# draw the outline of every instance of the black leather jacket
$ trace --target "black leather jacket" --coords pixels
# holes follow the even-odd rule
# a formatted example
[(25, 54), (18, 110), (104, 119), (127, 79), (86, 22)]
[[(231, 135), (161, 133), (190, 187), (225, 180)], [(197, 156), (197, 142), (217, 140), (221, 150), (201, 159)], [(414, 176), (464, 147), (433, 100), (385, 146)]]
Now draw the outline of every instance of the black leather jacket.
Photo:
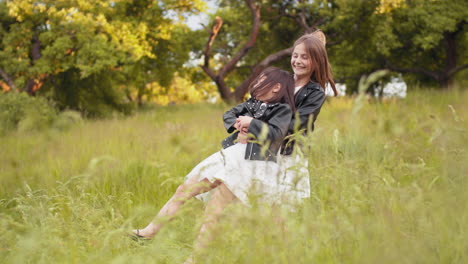
[[(256, 139), (255, 142), (248, 141), (245, 155), (245, 159), (254, 160), (263, 160), (276, 161), (276, 155), (287, 133), (292, 116), (292, 112), (289, 105), (281, 103), (267, 104), (252, 98), (245, 102), (234, 107), (226, 112), (223, 116), (225, 128), (229, 134), (237, 130), (232, 126), (235, 124), (237, 117), (244, 115), (254, 117), (249, 126), (248, 133), (254, 135)], [(235, 144), (239, 131), (232, 134), (222, 141), (223, 148), (227, 148)], [(262, 146), (269, 146), (266, 150), (262, 151)], [(265, 132), (261, 131), (265, 129)]]
[[(288, 135), (294, 134), (295, 130), (295, 126), (297, 126), (296, 131), (304, 130), (303, 134), (307, 133), (308, 126), (310, 121), (310, 127), (313, 132), (314, 127), (314, 123), (319, 113), (324, 102), (326, 97), (325, 93), (320, 84), (313, 82), (309, 82), (295, 94), (295, 101), (296, 111), (293, 116), (288, 128)], [(294, 139), (286, 139), (283, 143), (281, 150), (281, 155), (288, 155), (292, 154), (295, 143)]]

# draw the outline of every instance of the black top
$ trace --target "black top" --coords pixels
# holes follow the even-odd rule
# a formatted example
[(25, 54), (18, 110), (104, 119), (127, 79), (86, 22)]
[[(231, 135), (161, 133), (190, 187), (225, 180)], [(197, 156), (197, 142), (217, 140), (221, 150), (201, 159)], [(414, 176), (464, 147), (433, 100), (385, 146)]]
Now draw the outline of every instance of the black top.
[[(248, 142), (245, 155), (245, 159), (254, 160), (265, 160), (276, 161), (276, 155), (288, 131), (288, 127), (292, 117), (292, 112), (289, 104), (279, 103), (270, 104), (262, 102), (253, 98), (249, 98), (246, 102), (240, 104), (229, 110), (223, 116), (224, 124), (228, 133), (232, 133), (236, 130), (233, 126), (239, 116), (248, 116), (253, 117), (247, 133), (254, 135), (256, 140)], [(235, 144), (239, 131), (232, 134), (221, 142), (224, 149)], [(262, 152), (262, 146), (268, 146)]]
[[(295, 101), (296, 111), (293, 116), (288, 128), (288, 135), (292, 135), (297, 131), (303, 131), (303, 134), (306, 134), (309, 128), (309, 121), (311, 132), (314, 128), (314, 123), (319, 113), (324, 102), (326, 97), (325, 93), (320, 84), (312, 81), (308, 83), (297, 92), (295, 96)], [(292, 154), (295, 143), (294, 139), (290, 138), (284, 141), (281, 150), (281, 155), (288, 155)]]

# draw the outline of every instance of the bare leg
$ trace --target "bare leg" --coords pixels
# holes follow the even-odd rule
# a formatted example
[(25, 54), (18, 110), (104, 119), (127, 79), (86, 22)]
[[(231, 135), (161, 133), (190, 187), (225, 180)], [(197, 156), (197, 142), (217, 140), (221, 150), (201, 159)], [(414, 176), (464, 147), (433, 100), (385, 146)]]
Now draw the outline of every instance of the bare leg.
[[(194, 249), (199, 250), (205, 248), (207, 244), (212, 238), (213, 234), (212, 233), (214, 225), (218, 222), (218, 219), (221, 214), (226, 206), (238, 199), (227, 187), (224, 183), (221, 183), (215, 190), (205, 209), (204, 221), (200, 229), (199, 234), (195, 243)], [(193, 255), (190, 255), (184, 264), (193, 264), (194, 262)]]
[(208, 242), (212, 239), (212, 231), (214, 226), (218, 221), (219, 217), (222, 213), (226, 206), (238, 199), (227, 187), (223, 182), (215, 189), (211, 198), (206, 207), (205, 212), (205, 218), (203, 223), (200, 229), (199, 234), (195, 243), (195, 250), (204, 248)]
[[(178, 187), (175, 193), (169, 200), (162, 208), (157, 215), (154, 221), (153, 221), (147, 226), (143, 229), (138, 230), (138, 235), (145, 237), (150, 238), (156, 235), (164, 225), (168, 221), (172, 220), (179, 210), (182, 205), (188, 200), (193, 197), (197, 195), (211, 190), (221, 184), (220, 180), (213, 183), (206, 179), (199, 181), (195, 176), (182, 184)], [(136, 233), (136, 230), (133, 231)]]
[(286, 222), (285, 220), (281, 214), (281, 210), (279, 206), (280, 205), (273, 205), (272, 208), (273, 220), (274, 222), (280, 229), (283, 241), (285, 238), (286, 240), (287, 228)]

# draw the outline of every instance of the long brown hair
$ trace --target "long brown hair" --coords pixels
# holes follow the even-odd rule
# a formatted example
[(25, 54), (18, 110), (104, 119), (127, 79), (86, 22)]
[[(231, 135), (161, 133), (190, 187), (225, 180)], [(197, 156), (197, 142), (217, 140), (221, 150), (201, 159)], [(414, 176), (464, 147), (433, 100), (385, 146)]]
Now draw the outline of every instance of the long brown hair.
[(295, 111), (294, 90), (294, 79), (291, 73), (288, 72), (275, 67), (269, 67), (261, 72), (249, 85), (249, 89), (251, 96), (255, 98), (261, 96), (265, 94), (277, 84), (280, 84), (280, 89), (271, 100), (270, 103), (274, 103), (278, 102), (290, 104), (289, 105), (293, 111)]
[(294, 48), (298, 45), (304, 43), (305, 47), (309, 54), (312, 64), (314, 68), (310, 78), (314, 81), (318, 82), (322, 87), (325, 90), (327, 82), (329, 83), (336, 97), (338, 95), (335, 85), (326, 49), (325, 48), (325, 42), (323, 38), (326, 36), (320, 31), (306, 34), (297, 39), (294, 44)]

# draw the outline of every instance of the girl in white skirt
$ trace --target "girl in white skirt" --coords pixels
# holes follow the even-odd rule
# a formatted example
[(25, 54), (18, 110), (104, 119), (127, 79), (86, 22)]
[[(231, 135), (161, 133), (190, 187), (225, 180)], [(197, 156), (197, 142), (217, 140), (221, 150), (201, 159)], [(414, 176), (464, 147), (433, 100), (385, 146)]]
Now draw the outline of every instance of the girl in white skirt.
[[(325, 101), (326, 96), (324, 87), (329, 84), (335, 95), (337, 94), (325, 46), (326, 42), (326, 37), (322, 31), (318, 30), (312, 33), (301, 36), (294, 44), (291, 59), (291, 66), (294, 73), (294, 97), (295, 111), (288, 127), (288, 135), (281, 148), (281, 155), (278, 155), (278, 163), (279, 169), (277, 178), (278, 182), (273, 185), (273, 188), (261, 188), (260, 191), (271, 190), (276, 190), (268, 192), (274, 196), (262, 196), (271, 200), (278, 201), (283, 205), (292, 205), (304, 198), (310, 197), (310, 192), (309, 173), (306, 149), (295, 141), (294, 135), (301, 134), (305, 135), (313, 131), (315, 122)], [(242, 164), (248, 171), (252, 171), (248, 164), (244, 163)], [(265, 184), (270, 183), (271, 178), (267, 178), (261, 182)], [(249, 129), (248, 124), (239, 129)]]
[[(253, 194), (263, 201), (271, 203), (281, 203), (283, 198), (294, 196), (299, 199), (305, 195), (296, 189), (297, 179), (285, 179), (281, 173), (275, 159), (287, 132), (294, 109), (294, 83), (293, 76), (288, 72), (275, 68), (268, 68), (261, 73), (249, 86), (251, 98), (228, 111), (223, 115), (226, 131), (232, 134), (222, 141), (223, 149), (215, 153), (201, 162), (187, 175), (184, 183), (179, 186), (174, 194), (158, 213), (155, 220), (143, 229), (134, 230), (132, 236), (138, 239), (146, 239), (154, 237), (166, 222), (174, 217), (182, 205), (189, 199), (196, 196), (207, 203), (205, 214), (205, 219), (200, 231), (200, 236), (215, 222), (227, 204), (237, 200), (247, 205), (251, 203), (248, 195)], [(201, 239), (198, 239), (198, 246), (201, 247)], [(207, 199), (207, 191), (212, 198)]]

